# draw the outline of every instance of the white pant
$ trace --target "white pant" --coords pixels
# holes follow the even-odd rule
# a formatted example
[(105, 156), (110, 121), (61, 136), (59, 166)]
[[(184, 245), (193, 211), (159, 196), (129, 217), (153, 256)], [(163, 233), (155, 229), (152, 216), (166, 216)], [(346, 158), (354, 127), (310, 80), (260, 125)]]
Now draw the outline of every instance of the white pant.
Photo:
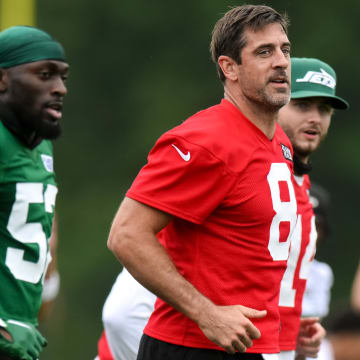
[(279, 355), (279, 360), (294, 360), (295, 358), (295, 352), (294, 350), (292, 351), (281, 351)]
[(281, 358), (279, 358), (279, 354), (262, 354), (263, 359), (266, 360), (281, 360)]

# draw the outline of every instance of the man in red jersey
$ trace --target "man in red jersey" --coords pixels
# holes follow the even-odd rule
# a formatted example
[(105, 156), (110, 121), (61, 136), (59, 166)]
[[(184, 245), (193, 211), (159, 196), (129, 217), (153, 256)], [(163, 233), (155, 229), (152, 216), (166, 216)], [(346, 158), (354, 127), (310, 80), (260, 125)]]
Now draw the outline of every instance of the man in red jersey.
[(336, 79), (335, 71), (327, 64), (317, 59), (307, 58), (291, 58), (291, 64), (292, 72), (291, 101), (279, 111), (278, 122), (286, 133), (291, 141), (294, 151), (294, 185), (298, 208), (298, 218), (295, 230), (292, 236), (288, 265), (282, 280), (279, 300), (281, 321), (280, 344), (281, 353), (280, 360), (294, 360), (296, 347), (300, 356), (316, 357), (320, 347), (321, 340), (325, 335), (325, 331), (319, 323), (317, 318), (305, 318), (301, 320), (302, 302), (309, 270), (315, 251), (317, 234), (316, 233), (314, 213), (309, 198), (310, 181), (307, 174), (311, 169), (309, 158), (311, 153), (315, 151), (328, 132), (334, 109), (348, 109), (348, 102), (335, 95)]
[(180, 359), (277, 359), (280, 324), (278, 307), (280, 284), (287, 262), (291, 236), (296, 224), (297, 205), (291, 177), (293, 165), (291, 143), (276, 121), (279, 109), (288, 103), (290, 95), (290, 43), (287, 36), (287, 20), (273, 9), (266, 6), (245, 5), (232, 8), (216, 24), (212, 33), (211, 53), (224, 87), (224, 98), (221, 103), (195, 114), (180, 125), (161, 136), (149, 154), (148, 163), (143, 167), (130, 188), (114, 219), (107, 244), (120, 261), (135, 278), (158, 297), (140, 344), (138, 360)]

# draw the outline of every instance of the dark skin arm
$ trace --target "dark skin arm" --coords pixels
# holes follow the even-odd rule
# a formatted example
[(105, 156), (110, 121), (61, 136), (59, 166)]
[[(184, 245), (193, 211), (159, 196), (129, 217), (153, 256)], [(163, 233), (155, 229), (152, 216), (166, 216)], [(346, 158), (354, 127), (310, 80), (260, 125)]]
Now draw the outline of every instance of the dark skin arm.
[[(57, 255), (58, 233), (58, 223), (56, 214), (55, 212), (53, 223), (51, 236), (49, 241), (52, 260), (49, 265), (45, 275), (45, 281), (49, 279), (53, 273), (57, 272)], [(40, 310), (38, 317), (40, 321), (45, 320), (50, 313), (52, 308), (54, 304), (54, 299), (49, 301), (43, 301)]]

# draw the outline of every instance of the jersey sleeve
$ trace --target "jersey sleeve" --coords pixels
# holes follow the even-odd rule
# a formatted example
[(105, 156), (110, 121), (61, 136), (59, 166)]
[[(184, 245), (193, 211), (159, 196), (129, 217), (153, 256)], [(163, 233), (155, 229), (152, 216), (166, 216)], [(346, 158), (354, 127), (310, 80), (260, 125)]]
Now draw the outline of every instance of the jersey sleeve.
[(181, 137), (165, 134), (157, 142), (149, 154), (147, 163), (141, 170), (127, 193), (128, 197), (175, 216), (198, 224), (202, 223), (211, 212), (219, 205), (233, 185), (235, 180), (235, 175), (227, 169), (225, 164), (210, 152), (200, 145), (194, 144)]

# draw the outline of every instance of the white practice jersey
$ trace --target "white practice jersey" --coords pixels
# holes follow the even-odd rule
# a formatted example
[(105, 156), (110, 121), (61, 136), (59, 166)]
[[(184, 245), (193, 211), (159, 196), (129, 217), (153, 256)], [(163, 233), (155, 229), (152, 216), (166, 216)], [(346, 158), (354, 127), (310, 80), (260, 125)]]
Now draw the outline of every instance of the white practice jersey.
[[(331, 296), (331, 290), (334, 280), (333, 272), (330, 266), (326, 263), (318, 261), (314, 259), (311, 265), (303, 301), (302, 317), (316, 316), (322, 318), (328, 315)], [(327, 339), (323, 339), (317, 360), (334, 360), (331, 345)], [(306, 358), (306, 360), (313, 360), (310, 358)]]
[(136, 360), (140, 339), (143, 333), (143, 330), (153, 310), (156, 296), (150, 292), (141, 285), (132, 277), (128, 271), (124, 268), (117, 278), (106, 300), (103, 310), (103, 322), (107, 340), (112, 354), (116, 360)]
[(323, 262), (317, 261), (315, 258), (312, 263), (307, 282), (306, 288), (303, 300), (302, 317), (316, 316), (322, 318), (328, 314), (329, 310), (330, 301), (331, 295), (331, 289), (333, 285), (334, 279), (333, 272), (330, 266)]
[[(320, 350), (318, 354), (318, 356), (317, 360), (335, 360), (335, 359), (331, 343), (330, 342), (330, 341), (325, 338), (326, 339), (323, 339)], [(311, 358), (306, 358), (309, 359)]]

